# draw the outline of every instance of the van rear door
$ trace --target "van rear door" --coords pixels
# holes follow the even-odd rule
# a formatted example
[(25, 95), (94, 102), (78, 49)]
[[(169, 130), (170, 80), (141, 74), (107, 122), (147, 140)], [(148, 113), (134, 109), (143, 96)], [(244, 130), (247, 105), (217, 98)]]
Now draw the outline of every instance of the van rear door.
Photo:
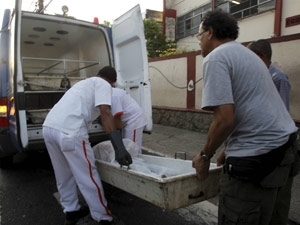
[(10, 78), (9, 87), (9, 123), (10, 136), (13, 144), (16, 149), (20, 150), (19, 147), (28, 145), (27, 133), (26, 120), (26, 114), (25, 110), (17, 110), (17, 105), (21, 104), (18, 98), (20, 92), (25, 89), (17, 84), (17, 81), (22, 75), (20, 50), (21, 17), (22, 11), (22, 0), (16, 0), (15, 8), (15, 12), (12, 17), (10, 25), (10, 35), (9, 58), (9, 65), (10, 69), (9, 74)]
[(114, 63), (118, 74), (117, 83), (118, 87), (123, 88), (140, 104), (147, 116), (148, 123), (144, 130), (146, 132), (151, 132), (152, 128), (152, 114), (151, 91), (148, 68), (148, 61), (146, 47), (146, 42), (144, 34), (144, 26), (140, 8), (141, 6), (137, 5), (115, 20), (112, 26), (113, 49), (115, 62)]

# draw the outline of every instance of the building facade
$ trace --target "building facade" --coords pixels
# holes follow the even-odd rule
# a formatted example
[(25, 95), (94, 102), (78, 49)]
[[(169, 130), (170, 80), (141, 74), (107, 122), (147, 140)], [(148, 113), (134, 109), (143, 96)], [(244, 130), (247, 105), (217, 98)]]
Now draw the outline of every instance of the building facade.
[(178, 48), (184, 48), (189, 51), (198, 50), (199, 46), (194, 36), (198, 31), (200, 22), (205, 12), (215, 9), (221, 9), (230, 13), (236, 17), (238, 21), (240, 29), (240, 35), (238, 39), (239, 42), (246, 42), (262, 38), (266, 39), (274, 37), (278, 37), (300, 33), (300, 0), (213, 0), (163, 0), (164, 2), (163, 16), (164, 24), (164, 31), (167, 37), (177, 41)]
[[(198, 31), (200, 22), (204, 13), (212, 9), (221, 8), (233, 14), (238, 20), (238, 24), (240, 28), (240, 34), (237, 41), (245, 45), (252, 41), (260, 39), (267, 39), (271, 43), (273, 52), (272, 61), (278, 65), (288, 76), (291, 84), (290, 112), (294, 120), (300, 125), (300, 25), (300, 0), (236, 0), (239, 4), (226, 0), (164, 0), (163, 21), (163, 28), (166, 35), (169, 39), (176, 40), (179, 49), (182, 48), (186, 50), (186, 53), (177, 55), (152, 59), (149, 59), (149, 72), (151, 81), (152, 97), (152, 103), (154, 111), (154, 122), (158, 123), (163, 120), (167, 122), (171, 120), (183, 124), (188, 120), (185, 118), (186, 112), (193, 112), (193, 120), (203, 120), (199, 114), (207, 113), (201, 110), (202, 86), (203, 88), (202, 75), (202, 66), (203, 58), (200, 50), (199, 43), (195, 35)], [(159, 110), (164, 112), (164, 115), (160, 114)]]

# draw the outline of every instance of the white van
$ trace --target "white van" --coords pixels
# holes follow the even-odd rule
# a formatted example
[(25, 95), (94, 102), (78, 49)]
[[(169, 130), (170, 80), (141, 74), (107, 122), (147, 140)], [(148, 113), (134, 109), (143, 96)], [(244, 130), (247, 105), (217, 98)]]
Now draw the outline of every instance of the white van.
[[(100, 68), (109, 65), (116, 67), (118, 75), (118, 86), (128, 91), (135, 100), (142, 106), (148, 117), (148, 124), (144, 132), (151, 132), (152, 126), (152, 115), (150, 85), (148, 73), (148, 63), (142, 17), (139, 5), (135, 7), (114, 21), (112, 28), (102, 25), (62, 16), (49, 15), (32, 12), (22, 11), (22, 2), (17, 0), (15, 9), (5, 9), (0, 36), (0, 117), (0, 169), (10, 166), (13, 161), (13, 156), (18, 152), (45, 149), (42, 133), (42, 125), (46, 115), (53, 106), (72, 85), (80, 80), (96, 75)], [(92, 144), (108, 138), (98, 119), (90, 126), (90, 140)]]

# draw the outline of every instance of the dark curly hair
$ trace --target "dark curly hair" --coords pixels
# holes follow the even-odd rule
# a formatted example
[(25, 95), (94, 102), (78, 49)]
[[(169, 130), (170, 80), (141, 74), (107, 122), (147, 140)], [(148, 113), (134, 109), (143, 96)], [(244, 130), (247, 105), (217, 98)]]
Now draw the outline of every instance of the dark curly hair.
[(117, 78), (117, 74), (115, 69), (113, 67), (109, 66), (106, 66), (99, 70), (99, 71), (97, 75), (98, 76), (102, 77), (113, 83), (116, 82)]
[(239, 34), (239, 28), (236, 19), (230, 14), (220, 10), (216, 10), (214, 11), (210, 11), (205, 14), (202, 20), (202, 29), (206, 31), (210, 28), (212, 28), (214, 33), (215, 37), (220, 40), (223, 40), (227, 38), (237, 39), (237, 38)]

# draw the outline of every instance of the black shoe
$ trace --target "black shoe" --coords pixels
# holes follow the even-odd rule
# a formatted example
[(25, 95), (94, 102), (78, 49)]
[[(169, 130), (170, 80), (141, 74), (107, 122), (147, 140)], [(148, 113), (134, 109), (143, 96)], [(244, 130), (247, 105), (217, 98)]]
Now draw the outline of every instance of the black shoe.
[(89, 208), (87, 207), (81, 207), (78, 211), (68, 212), (66, 212), (66, 217), (64, 225), (75, 225), (78, 221), (80, 219), (88, 215), (89, 213)]

